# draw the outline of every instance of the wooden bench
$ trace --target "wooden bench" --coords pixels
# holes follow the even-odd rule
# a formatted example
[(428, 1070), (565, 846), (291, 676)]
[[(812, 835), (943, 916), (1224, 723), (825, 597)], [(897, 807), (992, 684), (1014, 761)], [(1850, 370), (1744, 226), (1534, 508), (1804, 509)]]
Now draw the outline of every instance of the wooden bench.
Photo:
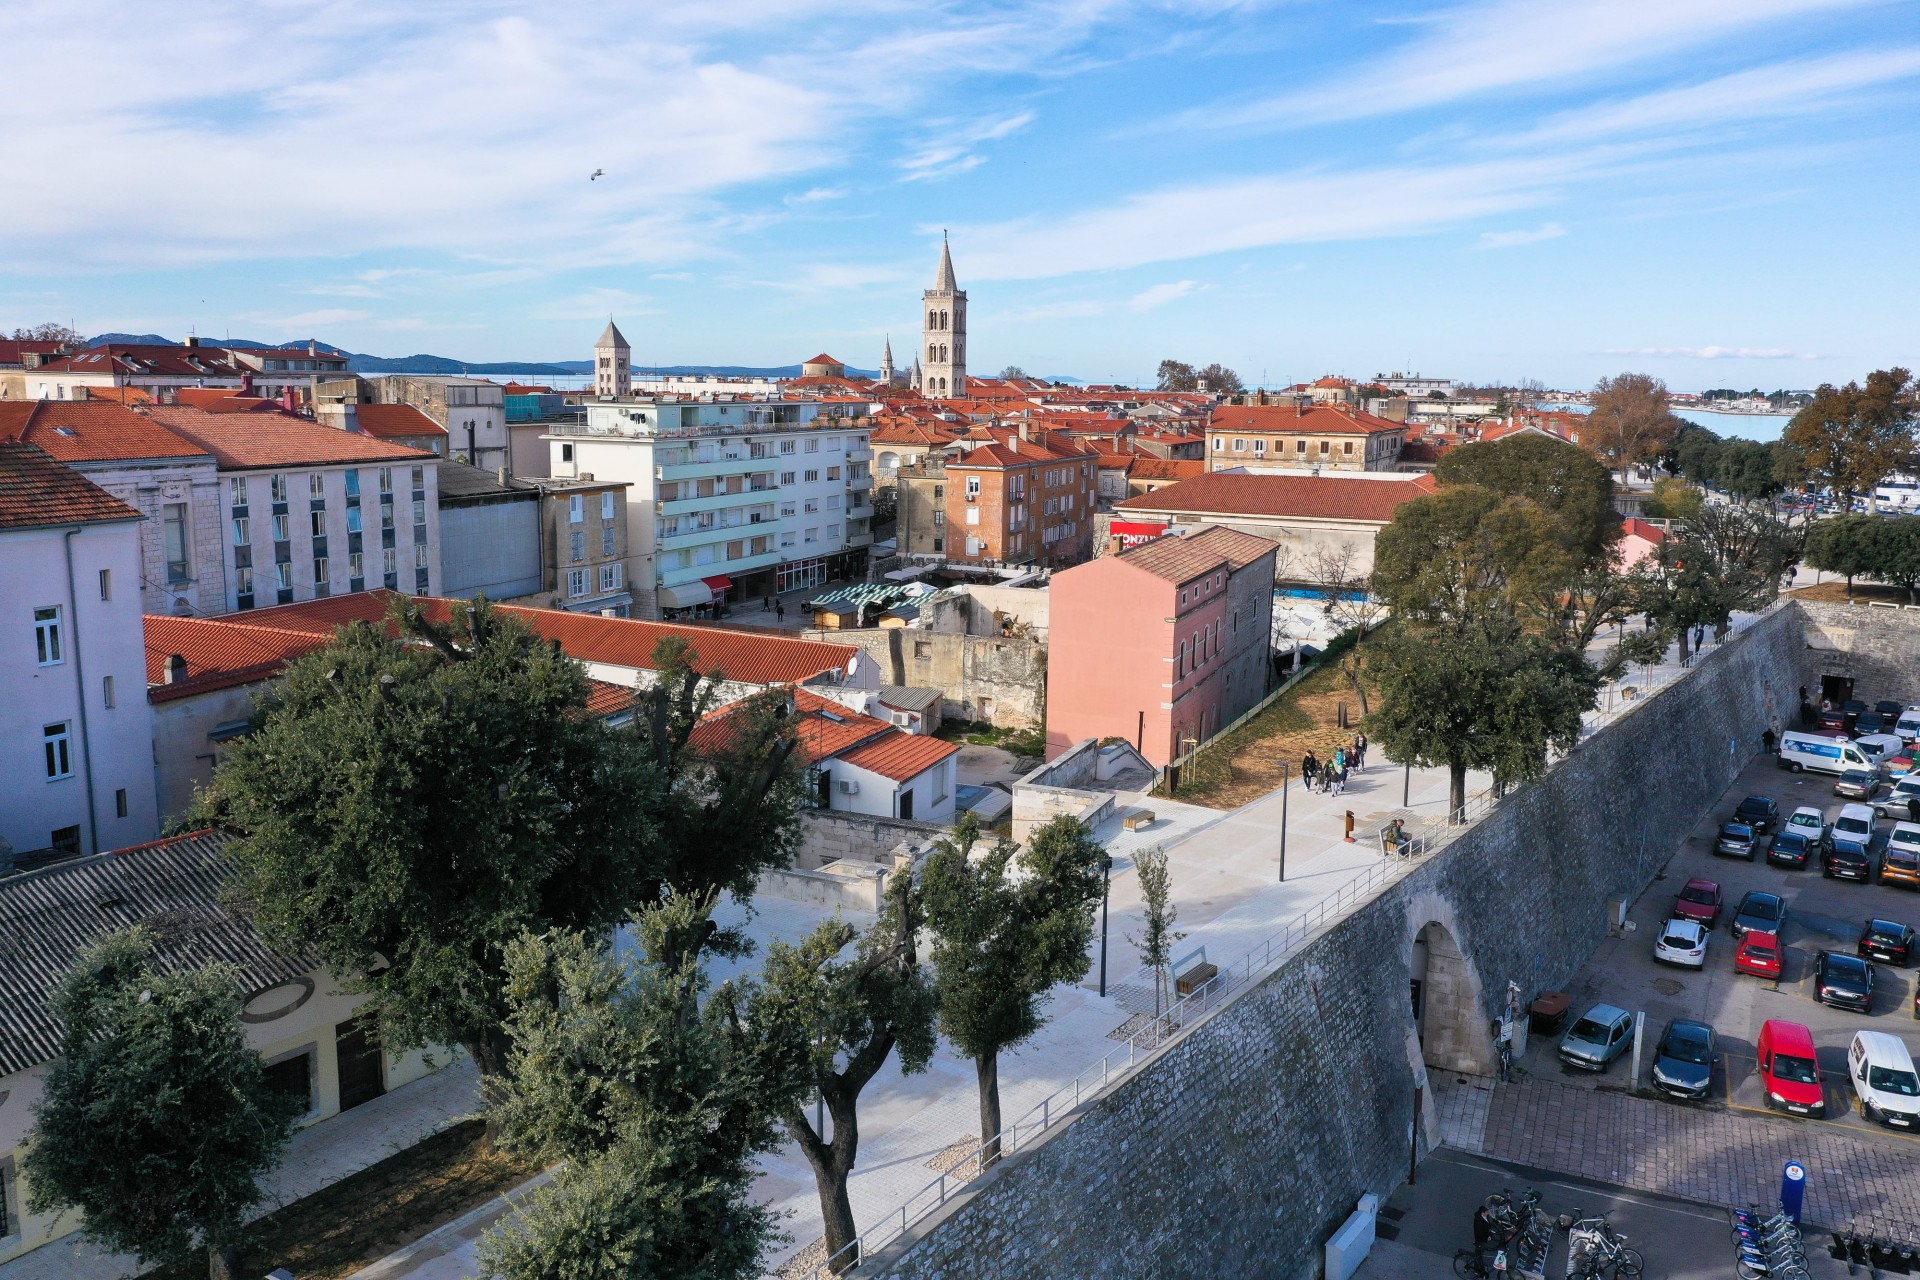
[(1156, 820), (1156, 814), (1150, 810), (1139, 810), (1129, 813), (1123, 820), (1123, 828), (1128, 831), (1136, 831), (1151, 826)]
[(1181, 996), (1191, 995), (1217, 976), (1219, 971), (1216, 965), (1203, 961), (1177, 977), (1175, 985), (1177, 994)]

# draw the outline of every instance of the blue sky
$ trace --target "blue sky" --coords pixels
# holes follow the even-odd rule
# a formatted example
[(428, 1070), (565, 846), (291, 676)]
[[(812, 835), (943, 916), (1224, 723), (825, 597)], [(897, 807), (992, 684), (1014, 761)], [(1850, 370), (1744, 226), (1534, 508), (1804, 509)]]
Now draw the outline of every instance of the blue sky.
[(634, 343), (636, 363), (788, 364), (822, 349), (871, 367), (887, 333), (905, 359), (944, 227), (971, 303), (973, 368), (1138, 381), (1164, 356), (1229, 363), (1251, 382), (1401, 369), (1579, 387), (1623, 368), (1656, 372), (1676, 388), (1806, 386), (1916, 359), (1920, 4), (1828, 0), (1497, 0), (1459, 5), (1247, 0), (967, 0), (652, 0), (650, 4), (210, 0), (187, 9), (76, 0), (16, 0), (0, 9), (0, 111), (13, 124), (0, 210), (0, 326), (69, 319), (85, 330), (325, 339), (357, 351), (482, 359), (581, 359), (610, 312)]

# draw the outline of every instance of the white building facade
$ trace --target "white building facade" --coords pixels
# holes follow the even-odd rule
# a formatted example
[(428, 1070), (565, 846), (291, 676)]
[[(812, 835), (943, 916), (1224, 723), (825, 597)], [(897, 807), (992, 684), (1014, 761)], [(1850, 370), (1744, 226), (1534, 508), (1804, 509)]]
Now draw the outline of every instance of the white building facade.
[(230, 612), (384, 587), (416, 595), (440, 594), (439, 513), (435, 460), (375, 464), (278, 468), (271, 465), (223, 472)]

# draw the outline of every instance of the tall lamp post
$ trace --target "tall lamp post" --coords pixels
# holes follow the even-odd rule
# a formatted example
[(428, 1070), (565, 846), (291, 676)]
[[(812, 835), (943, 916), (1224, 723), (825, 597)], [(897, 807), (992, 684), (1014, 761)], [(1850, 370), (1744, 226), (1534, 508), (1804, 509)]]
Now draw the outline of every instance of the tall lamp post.
[(1410, 779), (1411, 759), (1410, 755), (1404, 766), (1403, 781), (1403, 808), (1409, 808), (1410, 792)]
[(1103, 875), (1103, 889), (1101, 915), (1101, 949), (1099, 973), (1099, 994), (1103, 999), (1106, 995), (1107, 979), (1108, 905), (1110, 886), (1110, 875), (1113, 864), (1113, 859), (1110, 854), (1103, 852), (1100, 859), (1100, 865)]
[(1280, 760), (1279, 765), (1283, 773), (1282, 796), (1282, 815), (1280, 831), (1279, 881), (1285, 883), (1288, 795), (1290, 781), (1290, 762)]

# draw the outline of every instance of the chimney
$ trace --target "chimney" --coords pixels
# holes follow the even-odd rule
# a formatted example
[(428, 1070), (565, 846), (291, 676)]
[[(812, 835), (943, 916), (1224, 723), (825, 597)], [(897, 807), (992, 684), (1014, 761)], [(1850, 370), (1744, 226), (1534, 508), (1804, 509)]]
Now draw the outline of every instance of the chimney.
[(496, 469), (496, 475), (497, 481), (503, 488), (508, 486), (509, 473), (507, 467), (502, 466)]
[(198, 348), (201, 344), (201, 339), (197, 336), (190, 336), (185, 339), (185, 345), (189, 348)]
[(1023, 416), (1020, 420), (1018, 426), (1018, 435), (1021, 440), (1030, 440), (1031, 423), (1029, 417)]
[(317, 356), (317, 340), (310, 339), (308, 345), (308, 354), (311, 356)]
[(172, 684), (182, 682), (188, 677), (188, 666), (186, 658), (180, 654), (170, 654), (166, 661), (164, 680), (164, 684)]

